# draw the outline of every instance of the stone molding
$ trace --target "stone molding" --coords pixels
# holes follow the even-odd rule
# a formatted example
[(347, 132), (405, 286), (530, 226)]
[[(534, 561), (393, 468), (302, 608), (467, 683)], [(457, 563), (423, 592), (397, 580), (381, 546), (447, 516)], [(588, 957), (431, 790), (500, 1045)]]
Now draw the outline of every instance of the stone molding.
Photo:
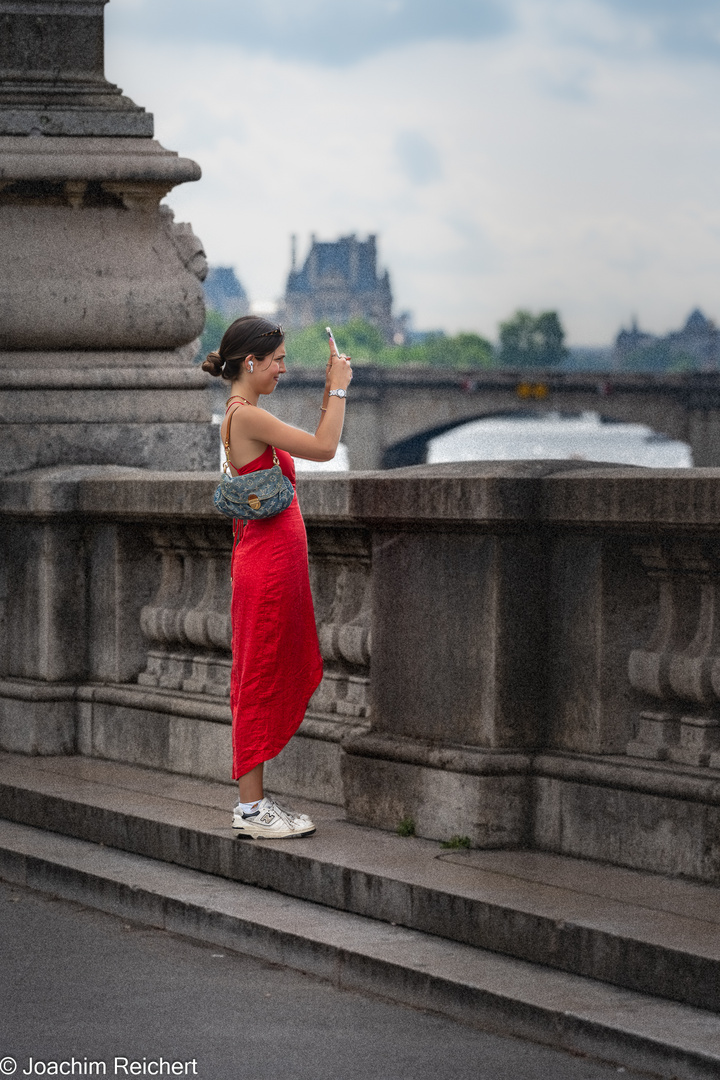
[(0, 181), (5, 185), (21, 182), (29, 184), (40, 181), (63, 183), (70, 182), (93, 183), (153, 183), (175, 185), (199, 180), (202, 174), (197, 163), (163, 147), (157, 140), (149, 139), (74, 137), (31, 139), (0, 135)]

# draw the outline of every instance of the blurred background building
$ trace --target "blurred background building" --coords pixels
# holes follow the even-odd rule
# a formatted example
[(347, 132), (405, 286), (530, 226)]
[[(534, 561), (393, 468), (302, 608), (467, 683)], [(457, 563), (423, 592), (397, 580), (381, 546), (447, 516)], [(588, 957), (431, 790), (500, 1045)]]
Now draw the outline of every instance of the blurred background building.
[(392, 295), (388, 270), (378, 272), (376, 235), (371, 235), (363, 242), (355, 234), (330, 242), (320, 242), (312, 235), (310, 250), (302, 266), (298, 269), (296, 236), (292, 237), (292, 258), (281, 313), (282, 322), (290, 329), (304, 329), (322, 320), (338, 326), (359, 318), (379, 329), (388, 344), (393, 342), (396, 331), (392, 314)]
[(232, 267), (226, 267), (216, 266), (209, 269), (208, 275), (204, 283), (204, 290), (206, 302), (208, 309), (220, 313), (226, 320), (231, 321), (249, 313), (250, 308), (249, 299), (246, 292)]
[(640, 330), (635, 318), (629, 330), (621, 329), (616, 338), (613, 353), (613, 363), (616, 368), (627, 370), (686, 370), (717, 371), (720, 357), (720, 333), (715, 323), (696, 308), (688, 317), (684, 326), (663, 336), (657, 336)]

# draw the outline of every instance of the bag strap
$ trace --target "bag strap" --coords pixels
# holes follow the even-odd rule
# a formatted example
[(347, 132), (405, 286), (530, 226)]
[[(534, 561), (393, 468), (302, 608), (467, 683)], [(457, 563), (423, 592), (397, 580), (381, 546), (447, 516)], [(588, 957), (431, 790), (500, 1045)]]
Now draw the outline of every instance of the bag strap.
[[(226, 433), (224, 442), (225, 456), (225, 462), (223, 463), (222, 470), (227, 475), (233, 477), (230, 471), (231, 463), (229, 457), (230, 448), (229, 444), (230, 436), (230, 428), (232, 416), (237, 409), (243, 406), (237, 404), (228, 414)], [(275, 447), (271, 446), (273, 453), (273, 462), (274, 466), (280, 466)]]

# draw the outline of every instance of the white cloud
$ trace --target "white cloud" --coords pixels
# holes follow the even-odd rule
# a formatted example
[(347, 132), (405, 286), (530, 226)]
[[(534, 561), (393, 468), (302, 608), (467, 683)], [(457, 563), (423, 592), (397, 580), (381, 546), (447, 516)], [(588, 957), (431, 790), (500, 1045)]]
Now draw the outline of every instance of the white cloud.
[(398, 135), (396, 141), (396, 151), (402, 171), (412, 184), (421, 186), (440, 179), (442, 175), (442, 167), (441, 158), (435, 146), (419, 131), (402, 130)]
[(139, 19), (149, 0), (112, 0), (124, 7), (124, 33), (108, 33), (107, 75), (156, 115), (156, 130), (164, 144), (201, 162), (203, 181), (177, 189), (168, 198), (182, 219), (191, 220), (214, 263), (233, 264), (253, 297), (280, 294), (289, 265), (289, 236), (379, 233), (381, 262), (389, 267), (398, 307), (413, 308), (419, 326), (474, 329), (494, 337), (498, 322), (518, 306), (559, 309), (575, 343), (607, 342), (632, 312), (652, 331), (676, 326), (696, 304), (720, 318), (720, 201), (717, 192), (720, 140), (716, 116), (720, 67), (683, 54), (670, 56), (638, 0), (623, 11), (589, 0), (533, 0), (514, 8), (515, 32), (501, 35), (415, 41), (365, 55), (346, 70), (266, 55), (234, 43), (186, 42), (131, 36), (133, 9)]
[(512, 6), (498, 0), (396, 0), (114, 0), (108, 12), (110, 30), (152, 43), (156, 40), (221, 44), (232, 42), (260, 55), (330, 67), (341, 67), (410, 42), (430, 40), (471, 40), (503, 33), (512, 25)]

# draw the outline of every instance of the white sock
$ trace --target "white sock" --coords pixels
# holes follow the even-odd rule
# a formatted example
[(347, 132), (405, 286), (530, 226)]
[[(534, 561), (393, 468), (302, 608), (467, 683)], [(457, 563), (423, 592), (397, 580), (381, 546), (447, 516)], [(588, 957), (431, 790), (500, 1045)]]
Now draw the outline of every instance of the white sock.
[(247, 816), (257, 811), (259, 804), (262, 800), (256, 800), (258, 801), (246, 803), (238, 802), (237, 807), (243, 815)]

